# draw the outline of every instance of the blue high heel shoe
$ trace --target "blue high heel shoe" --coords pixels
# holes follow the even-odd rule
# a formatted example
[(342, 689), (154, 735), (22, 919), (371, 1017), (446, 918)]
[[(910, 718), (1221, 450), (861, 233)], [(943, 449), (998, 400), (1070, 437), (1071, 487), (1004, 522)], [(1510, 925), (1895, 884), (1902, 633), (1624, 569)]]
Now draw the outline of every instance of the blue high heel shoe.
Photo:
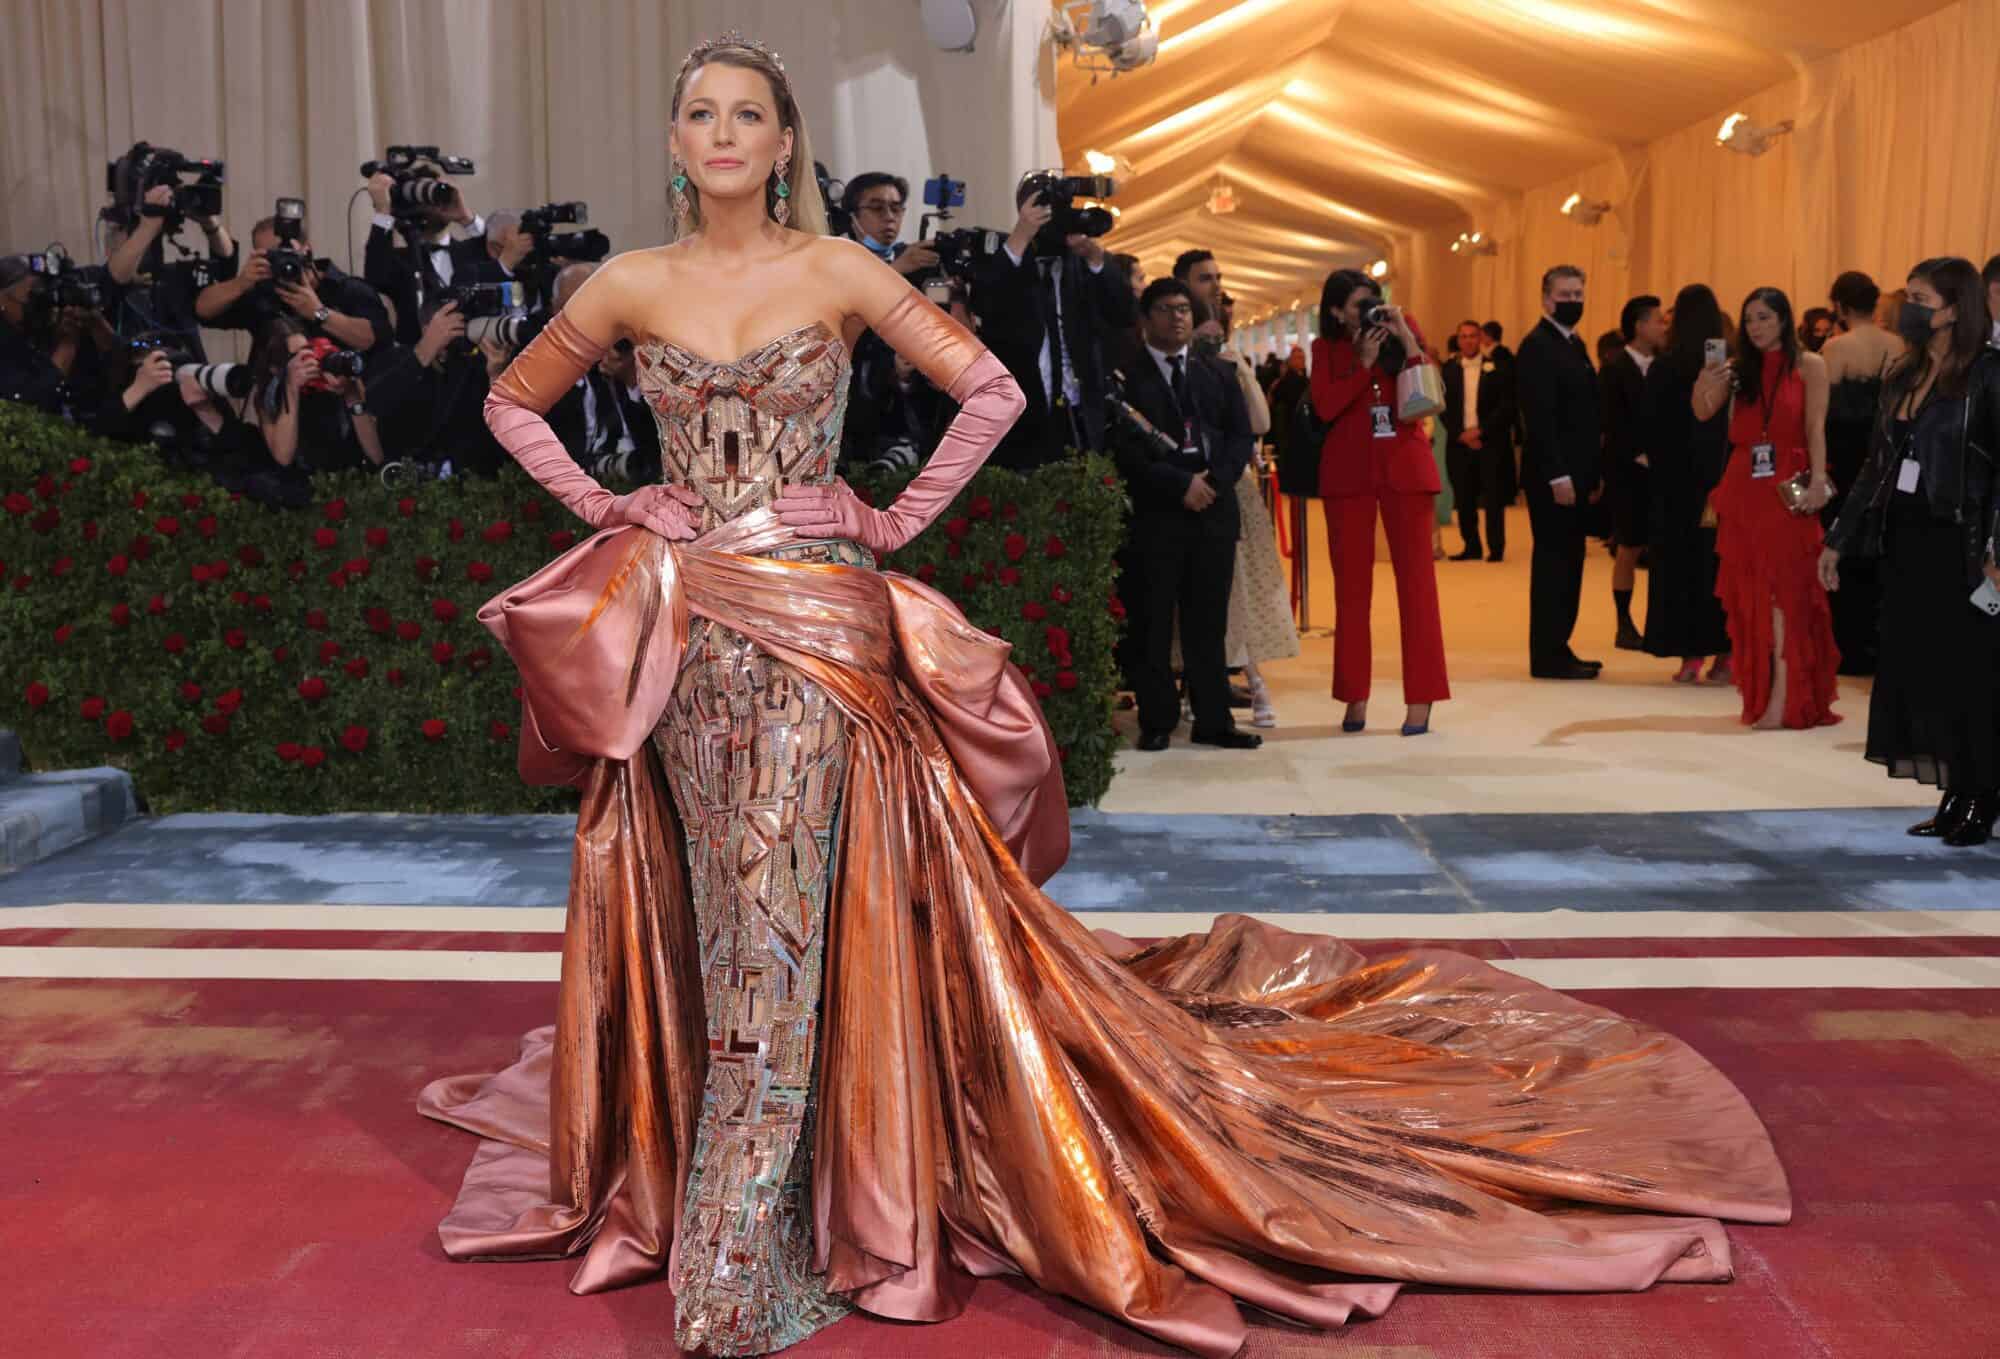
[(1346, 733), (1357, 733), (1363, 731), (1366, 726), (1365, 720), (1353, 720), (1343, 719), (1341, 726), (1342, 731)]
[(1407, 721), (1401, 726), (1401, 734), (1406, 737), (1420, 736), (1428, 733), (1430, 729), (1430, 714), (1428, 711), (1423, 723), (1411, 723)]

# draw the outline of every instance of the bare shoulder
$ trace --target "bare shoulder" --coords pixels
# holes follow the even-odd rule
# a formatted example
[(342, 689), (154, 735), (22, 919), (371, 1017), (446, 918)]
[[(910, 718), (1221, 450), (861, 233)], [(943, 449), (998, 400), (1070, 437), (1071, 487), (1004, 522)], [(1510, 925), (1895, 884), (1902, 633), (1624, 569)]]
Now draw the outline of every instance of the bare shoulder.
[(1803, 379), (1809, 384), (1825, 385), (1828, 380), (1830, 364), (1821, 354), (1808, 350), (1802, 350), (1798, 357), (1799, 370)]
[(814, 279), (824, 281), (832, 303), (844, 317), (857, 318), (865, 324), (873, 324), (912, 291), (906, 278), (852, 238), (827, 236), (812, 239), (805, 259)]
[(623, 251), (605, 260), (566, 303), (562, 311), (576, 327), (607, 342), (631, 334), (642, 324), (644, 300), (655, 295), (669, 266), (658, 256), (663, 247)]

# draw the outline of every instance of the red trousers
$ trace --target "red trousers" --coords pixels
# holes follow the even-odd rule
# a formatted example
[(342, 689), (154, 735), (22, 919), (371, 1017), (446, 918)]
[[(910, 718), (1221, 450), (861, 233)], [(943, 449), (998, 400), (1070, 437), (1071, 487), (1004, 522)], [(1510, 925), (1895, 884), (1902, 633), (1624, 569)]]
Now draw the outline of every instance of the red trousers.
[(1370, 695), (1372, 652), (1370, 623), (1375, 549), (1375, 522), (1379, 506), (1394, 569), (1400, 625), (1404, 698), (1407, 705), (1442, 701), (1450, 698), (1432, 547), (1435, 496), (1382, 490), (1370, 494), (1324, 498), (1334, 580), (1336, 605), (1333, 698), (1344, 703), (1364, 702)]

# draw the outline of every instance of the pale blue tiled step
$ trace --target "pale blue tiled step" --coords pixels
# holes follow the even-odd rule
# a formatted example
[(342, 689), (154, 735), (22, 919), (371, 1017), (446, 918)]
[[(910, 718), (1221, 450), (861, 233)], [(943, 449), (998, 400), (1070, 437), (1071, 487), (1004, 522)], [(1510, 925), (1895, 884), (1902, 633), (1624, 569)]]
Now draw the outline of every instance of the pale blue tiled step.
[(0, 729), (0, 784), (19, 776), (21, 752), (18, 737), (10, 730)]
[(11, 776), (0, 784), (0, 876), (28, 866), (113, 829), (138, 814), (130, 775), (112, 767), (95, 768)]

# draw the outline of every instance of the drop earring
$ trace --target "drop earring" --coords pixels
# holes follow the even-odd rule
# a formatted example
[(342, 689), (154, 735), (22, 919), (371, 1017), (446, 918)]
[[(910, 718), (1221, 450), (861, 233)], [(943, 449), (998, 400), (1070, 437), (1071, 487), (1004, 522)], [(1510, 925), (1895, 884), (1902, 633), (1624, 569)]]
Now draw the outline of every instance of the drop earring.
[(779, 161), (774, 168), (774, 176), (777, 181), (775, 188), (776, 202), (773, 208), (773, 218), (781, 227), (788, 224), (790, 213), (788, 202), (791, 192), (787, 178), (789, 156)]
[(684, 235), (688, 233), (691, 223), (691, 204), (686, 192), (689, 181), (682, 164), (677, 157), (673, 162), (674, 174), (670, 182), (672, 191), (671, 198), (677, 224), (677, 234)]

